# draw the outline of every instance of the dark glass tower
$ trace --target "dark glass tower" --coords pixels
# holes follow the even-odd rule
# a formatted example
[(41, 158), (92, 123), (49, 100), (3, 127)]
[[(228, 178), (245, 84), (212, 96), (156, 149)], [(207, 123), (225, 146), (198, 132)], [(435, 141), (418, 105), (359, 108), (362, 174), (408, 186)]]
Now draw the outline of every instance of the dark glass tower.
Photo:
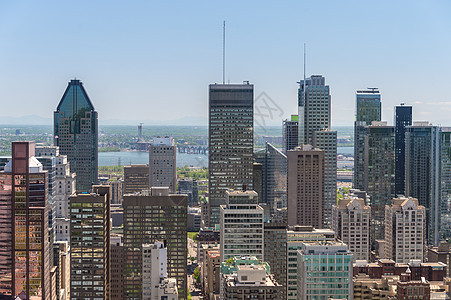
[(412, 125), (412, 107), (403, 104), (395, 107), (395, 195), (404, 195), (405, 191), (405, 137), (406, 127)]
[(98, 127), (97, 114), (82, 84), (79, 80), (71, 80), (54, 114), (54, 131), (55, 145), (60, 147), (60, 154), (67, 155), (71, 168), (71, 172), (76, 172), (77, 177), (76, 186), (76, 191), (87, 191), (91, 189), (92, 184), (97, 184), (98, 178)]
[(241, 190), (244, 183), (248, 189), (252, 191), (253, 175), (253, 106), (254, 102), (253, 97), (253, 85), (247, 83), (243, 84), (211, 84), (209, 87), (209, 215), (210, 227), (219, 224), (219, 209), (220, 205), (225, 205), (225, 191), (229, 189)]

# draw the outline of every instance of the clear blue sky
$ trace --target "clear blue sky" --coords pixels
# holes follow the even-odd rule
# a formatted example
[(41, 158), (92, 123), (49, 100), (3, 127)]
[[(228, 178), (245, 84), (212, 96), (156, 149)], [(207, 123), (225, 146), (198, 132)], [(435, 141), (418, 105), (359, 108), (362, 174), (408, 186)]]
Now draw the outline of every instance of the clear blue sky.
[[(207, 118), (208, 84), (222, 81), (222, 20), (227, 21), (227, 80), (235, 84), (247, 79), (255, 85), (255, 96), (264, 91), (282, 108), (285, 117), (297, 112), (297, 82), (302, 76), (302, 44), (307, 42), (307, 74), (323, 74), (331, 88), (332, 100), (332, 124), (337, 125), (352, 125), (354, 117), (355, 90), (370, 87), (379, 87), (382, 93), (383, 119), (393, 122), (393, 105), (405, 102), (414, 106), (414, 119), (431, 121), (445, 125), (451, 125), (451, 16), (451, 1), (297, 1), (0, 1), (0, 116), (19, 116), (32, 114), (50, 118), (70, 79), (76, 77), (82, 81), (102, 120), (120, 119), (141, 121), (148, 120), (158, 121), (185, 118)], [(281, 124), (276, 117), (272, 123)]]

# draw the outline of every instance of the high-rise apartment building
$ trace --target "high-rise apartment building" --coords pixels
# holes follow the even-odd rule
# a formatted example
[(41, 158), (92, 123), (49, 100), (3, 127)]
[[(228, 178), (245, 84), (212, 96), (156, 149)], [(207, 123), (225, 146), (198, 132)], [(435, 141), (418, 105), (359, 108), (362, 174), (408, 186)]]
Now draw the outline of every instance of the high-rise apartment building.
[(394, 260), (397, 263), (407, 263), (411, 260), (424, 260), (425, 250), (425, 228), (426, 218), (425, 207), (420, 205), (417, 199), (409, 197), (410, 198), (394, 198), (391, 205), (386, 205), (385, 210), (385, 258)]
[(440, 162), (441, 166), (440, 170), (441, 188), (441, 212), (440, 239), (444, 240), (451, 236), (451, 127), (441, 127), (440, 146)]
[(437, 246), (439, 241), (441, 188), (440, 169), (440, 128), (432, 125), (427, 122), (413, 122), (413, 126), (407, 126), (406, 131), (406, 164), (405, 168), (406, 182), (406, 196), (417, 198), (420, 205), (426, 207), (427, 243)]
[(269, 264), (271, 268), (271, 272), (275, 279), (283, 288), (283, 289), (278, 298), (282, 300), (286, 299), (287, 283), (287, 227), (286, 223), (280, 222), (264, 222), (264, 247), (265, 261)]
[(0, 173), (0, 298), (11, 299), (21, 298), (30, 299), (51, 299), (50, 265), (53, 248), (50, 247), (48, 226), (49, 226), (48, 216), (49, 212), (47, 172), (43, 170), (43, 166), (35, 157), (35, 142), (12, 142), (12, 159), (4, 166), (4, 171)]
[(149, 189), (149, 165), (139, 164), (141, 165), (136, 165), (124, 166), (124, 186), (123, 191), (124, 195), (126, 194), (138, 192)]
[(70, 287), (70, 298), (75, 300), (88, 299), (110, 299), (110, 233), (111, 229), (110, 214), (110, 207), (111, 187), (107, 185), (94, 185), (92, 188), (92, 193), (79, 193), (75, 194), (70, 197), (70, 230), (71, 234), (70, 239), (71, 256), (70, 267), (71, 286)]
[(175, 193), (177, 184), (176, 165), (176, 160), (177, 148), (172, 137), (155, 137), (149, 148), (149, 177), (150, 187), (169, 187), (171, 193)]
[(83, 86), (81, 81), (75, 79), (70, 81), (66, 90), (54, 113), (54, 130), (55, 146), (59, 146), (60, 153), (67, 156), (70, 163), (71, 172), (75, 172), (77, 176), (76, 187), (77, 191), (90, 191), (92, 185), (98, 183), (98, 126), (97, 113)]
[(225, 204), (225, 192), (229, 189), (240, 190), (244, 184), (250, 189), (252, 189), (253, 172), (253, 119), (254, 121), (253, 110), (254, 105), (253, 85), (246, 82), (243, 84), (211, 84), (209, 87), (209, 223), (209, 227), (219, 223), (219, 206)]
[(286, 153), (286, 151), (291, 150), (298, 146), (299, 144), (299, 116), (297, 115), (291, 115), (291, 119), (289, 121), (288, 119), (283, 121), (283, 140), (282, 149), (283, 153)]
[(287, 280), (287, 300), (296, 300), (298, 293), (297, 287), (298, 269), (297, 251), (303, 248), (302, 247), (303, 243), (308, 242), (331, 242), (335, 241), (335, 233), (330, 229), (316, 229), (311, 226), (292, 226), (287, 232), (287, 247), (286, 245), (287, 253), (287, 274), (286, 272)]
[(264, 215), (263, 208), (258, 205), (258, 194), (254, 191), (231, 191), (226, 191), (226, 205), (220, 206), (220, 243), (221, 261), (225, 261), (236, 256), (255, 256), (260, 260), (264, 260)]
[(332, 209), (332, 228), (335, 233), (336, 239), (344, 242), (348, 247), (354, 256), (354, 260), (364, 260), (369, 261), (371, 248), (370, 238), (371, 218), (371, 208), (365, 204), (364, 199), (349, 196), (344, 198), (339, 199), (337, 205), (334, 205)]
[(307, 300), (308, 299), (353, 299), (353, 254), (348, 250), (347, 245), (341, 242), (318, 242), (316, 243), (304, 243), (301, 249), (297, 253), (297, 299)]
[(111, 255), (110, 266), (110, 273), (111, 279), (110, 284), (111, 288), (110, 290), (111, 300), (124, 300), (124, 278), (125, 254), (124, 247), (122, 241), (122, 235), (111, 235), (111, 242), (110, 251)]
[(153, 244), (142, 244), (142, 300), (149, 300), (156, 299), (158, 292), (158, 288), (160, 283), (163, 279), (167, 278), (167, 249), (163, 242), (156, 242)]
[(143, 292), (142, 287), (143, 274), (142, 251), (143, 244), (153, 244), (157, 241), (166, 241), (167, 251), (167, 268), (168, 276), (177, 280), (178, 293), (180, 299), (187, 299), (187, 257), (186, 253), (187, 245), (187, 196), (179, 194), (169, 194), (169, 187), (154, 187), (149, 190), (145, 190), (132, 194), (126, 194), (123, 201), (124, 211), (124, 243), (126, 257), (125, 268), (124, 297), (127, 299), (142, 299)]
[(324, 151), (320, 149), (312, 147), (311, 145), (303, 145), (287, 152), (288, 165), (287, 163), (288, 175), (287, 185), (288, 187), (288, 225), (302, 225), (313, 226), (316, 228), (323, 228), (324, 212)]
[(395, 107), (395, 195), (405, 195), (405, 137), (406, 127), (412, 125), (412, 106), (407, 106), (403, 104)]
[(331, 223), (332, 205), (336, 204), (337, 194), (337, 131), (332, 131), (328, 129), (313, 132), (313, 147), (324, 150), (324, 213), (324, 226), (330, 227)]
[(357, 189), (364, 190), (364, 181), (365, 177), (364, 166), (364, 147), (366, 131), (366, 126), (371, 124), (374, 121), (381, 121), (381, 96), (379, 90), (375, 88), (374, 89), (360, 90), (356, 92), (356, 106), (354, 128), (354, 171), (353, 188)]
[(395, 135), (394, 126), (387, 126), (387, 122), (379, 122), (373, 121), (371, 125), (367, 126), (366, 133), (364, 140), (364, 171), (365, 175), (364, 180), (364, 189), (370, 197), (372, 218), (372, 228), (371, 237), (372, 241), (379, 240), (384, 238), (384, 227), (385, 205), (395, 196), (394, 192), (395, 184)]

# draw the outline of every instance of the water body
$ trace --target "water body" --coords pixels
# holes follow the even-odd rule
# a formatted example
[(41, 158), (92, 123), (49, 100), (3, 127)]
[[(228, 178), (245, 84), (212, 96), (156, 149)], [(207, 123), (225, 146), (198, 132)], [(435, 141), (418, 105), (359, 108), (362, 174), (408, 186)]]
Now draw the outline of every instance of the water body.
[[(142, 152), (133, 151), (129, 152), (99, 152), (98, 156), (99, 160), (99, 166), (115, 166), (121, 164), (121, 165), (140, 164), (147, 164), (149, 161), (149, 156), (148, 152)], [(177, 153), (177, 167), (191, 166), (196, 167), (208, 167), (208, 155), (195, 154)], [(340, 154), (353, 154), (353, 147), (338, 147), (337, 151), (339, 155)]]

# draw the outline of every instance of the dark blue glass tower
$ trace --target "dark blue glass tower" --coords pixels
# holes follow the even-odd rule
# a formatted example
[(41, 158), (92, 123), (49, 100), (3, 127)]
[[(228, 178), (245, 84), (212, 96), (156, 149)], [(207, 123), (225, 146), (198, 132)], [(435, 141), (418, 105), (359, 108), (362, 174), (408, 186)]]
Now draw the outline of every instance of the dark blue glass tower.
[(405, 195), (405, 137), (406, 127), (412, 125), (412, 107), (403, 104), (395, 107), (395, 195)]
[(98, 174), (98, 125), (97, 114), (82, 84), (79, 80), (71, 80), (54, 114), (54, 131), (55, 145), (60, 147), (60, 153), (67, 156), (70, 163), (71, 172), (76, 172), (76, 191), (90, 191), (92, 184), (97, 184)]

